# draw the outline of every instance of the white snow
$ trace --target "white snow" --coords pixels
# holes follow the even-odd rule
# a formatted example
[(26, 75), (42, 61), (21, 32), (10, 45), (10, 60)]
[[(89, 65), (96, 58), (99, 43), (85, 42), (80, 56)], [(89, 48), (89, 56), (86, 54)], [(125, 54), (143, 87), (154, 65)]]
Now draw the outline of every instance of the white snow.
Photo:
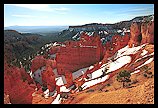
[(104, 31), (104, 34), (108, 34), (108, 32), (106, 31)]
[(132, 71), (131, 75), (137, 73), (141, 71), (139, 70), (137, 70), (133, 72)]
[(83, 68), (76, 71), (72, 73), (73, 79), (73, 80), (81, 76), (82, 74), (83, 76), (83, 72), (84, 74), (89, 67), (85, 67), (87, 68)]
[(61, 86), (60, 88), (60, 92), (69, 92), (70, 90), (71, 89), (67, 89), (65, 86)]
[(89, 70), (93, 68), (94, 68), (94, 66), (90, 66), (89, 69)]
[(141, 65), (136, 68), (135, 69), (135, 70), (147, 64), (151, 63), (154, 59), (153, 57), (151, 58), (145, 62), (145, 63)]
[(93, 31), (90, 36), (91, 36), (95, 33)]
[(24, 58), (23, 56), (23, 60), (26, 60), (25, 56)]
[(60, 86), (63, 85), (67, 83), (65, 77), (66, 76), (61, 75), (63, 76), (55, 78), (56, 82), (56, 85)]
[(57, 96), (51, 104), (60, 104), (61, 102), (60, 94), (57, 95)]
[(33, 78), (33, 74), (31, 70), (30, 74), (31, 78)]
[(142, 51), (141, 56), (143, 56), (149, 52), (145, 50), (143, 50), (143, 53)]
[(49, 90), (48, 88), (45, 92), (44, 90), (44, 97), (47, 98), (49, 97)]
[(78, 35), (79, 33), (80, 32), (76, 33), (77, 34), (72, 37), (74, 40)]
[(43, 47), (40, 49), (44, 50), (44, 47)]
[(118, 58), (115, 62), (111, 62), (109, 65), (109, 70), (107, 72), (115, 71), (116, 70), (120, 68), (126, 64), (131, 62), (131, 57), (129, 56), (125, 56)]
[(128, 30), (125, 32), (130, 32), (130, 30)]
[(55, 43), (54, 41), (53, 46), (57, 46), (58, 45), (56, 41)]
[(121, 30), (116, 31), (119, 33), (120, 33), (123, 31)]
[(143, 45), (135, 47), (129, 48), (129, 46), (128, 45), (123, 48), (119, 50), (118, 49), (117, 56), (115, 59), (117, 58), (125, 55), (136, 54), (138, 51), (139, 50), (144, 46), (147, 44), (143, 44)]
[(98, 83), (99, 83), (103, 82), (109, 78), (109, 75), (108, 75), (104, 76), (104, 77), (93, 80), (86, 82), (81, 86), (83, 89), (83, 90)]
[[(102, 75), (102, 71), (106, 70), (104, 69), (108, 67), (109, 69), (108, 68), (107, 73), (114, 71), (120, 68), (126, 64), (131, 62), (131, 57), (129, 56), (124, 56), (122, 57), (121, 57), (114, 62), (110, 62), (106, 64), (103, 64), (100, 69), (97, 70), (90, 74), (87, 75), (91, 78), (89, 80), (99, 77)], [(122, 62), (123, 61), (125, 62)]]
[[(55, 97), (57, 94), (57, 92), (56, 89), (52, 97)], [(50, 92), (50, 94), (51, 94), (51, 93)]]
[(93, 79), (98, 77), (102, 75), (102, 71), (104, 71), (105, 67), (102, 68), (95, 71), (91, 74), (91, 78), (89, 79)]
[(80, 31), (80, 34), (84, 32), (82, 31)]

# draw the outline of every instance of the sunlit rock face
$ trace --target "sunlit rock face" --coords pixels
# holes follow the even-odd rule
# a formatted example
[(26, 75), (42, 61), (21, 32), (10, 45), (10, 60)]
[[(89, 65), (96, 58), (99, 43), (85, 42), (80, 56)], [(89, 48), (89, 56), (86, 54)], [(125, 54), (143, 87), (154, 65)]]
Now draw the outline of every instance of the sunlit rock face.
[(70, 87), (73, 83), (73, 79), (72, 72), (67, 71), (66, 73), (65, 71), (65, 76), (67, 84), (66, 83), (66, 87)]
[[(46, 86), (49, 90), (50, 92), (54, 91), (56, 86), (55, 75), (53, 72), (51, 65), (46, 64), (46, 69), (42, 72), (41, 76), (42, 74), (42, 82), (43, 86)], [(47, 60), (47, 63), (50, 63), (50, 61), (48, 62)]]
[(154, 21), (150, 21), (148, 22), (143, 22), (141, 26), (142, 39), (141, 44), (148, 43), (153, 44), (154, 42)]
[(70, 41), (66, 42), (66, 47), (61, 47), (56, 57), (57, 67), (58, 74), (61, 75), (65, 74), (65, 70), (72, 72), (73, 72), (81, 68), (83, 68), (100, 61), (103, 57), (103, 47), (99, 36), (95, 35), (96, 36), (91, 37), (84, 33), (82, 33), (80, 41)]
[(10, 102), (13, 104), (31, 104), (32, 102), (32, 93), (36, 90), (27, 83), (30, 82), (30, 80), (25, 71), (26, 70), (21, 69), (17, 67), (5, 64), (4, 77), (4, 93), (7, 95), (9, 95)]
[(131, 48), (133, 46), (139, 46), (141, 41), (141, 23), (139, 22), (133, 22), (130, 27), (130, 35), (131, 33), (130, 39), (128, 43), (129, 47)]

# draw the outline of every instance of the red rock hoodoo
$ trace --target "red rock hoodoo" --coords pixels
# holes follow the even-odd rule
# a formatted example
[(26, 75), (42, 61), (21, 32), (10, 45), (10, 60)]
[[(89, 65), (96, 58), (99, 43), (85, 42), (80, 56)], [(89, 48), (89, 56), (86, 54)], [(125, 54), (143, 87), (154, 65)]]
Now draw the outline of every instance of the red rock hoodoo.
[(52, 67), (48, 65), (47, 64), (46, 68), (42, 73), (42, 80), (43, 86), (45, 86), (50, 90), (48, 91), (53, 92), (55, 90), (56, 86), (55, 76), (52, 70)]
[(131, 49), (132, 46), (136, 46), (140, 45), (141, 41), (140, 38), (141, 40), (141, 28), (140, 30), (141, 26), (141, 23), (139, 22), (134, 22), (131, 24), (130, 31), (130, 35), (131, 33), (130, 39), (128, 43), (128, 44)]
[(149, 43), (153, 44), (154, 42), (154, 21), (149, 21), (151, 22), (143, 22), (141, 26), (142, 39), (141, 44), (148, 43)]
[[(32, 94), (35, 90), (29, 85), (27, 79), (28, 79), (27, 77), (24, 83), (23, 80), (23, 74), (25, 71), (18, 68), (14, 66), (5, 65), (4, 76), (4, 93), (7, 95), (9, 95), (10, 101), (13, 104), (31, 104), (32, 102)], [(24, 77), (26, 75), (25, 73)]]

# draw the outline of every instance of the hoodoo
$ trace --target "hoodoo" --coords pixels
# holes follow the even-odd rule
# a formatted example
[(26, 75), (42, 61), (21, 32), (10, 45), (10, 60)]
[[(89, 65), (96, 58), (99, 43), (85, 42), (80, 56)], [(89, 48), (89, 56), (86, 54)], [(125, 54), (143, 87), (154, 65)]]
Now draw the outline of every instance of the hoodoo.
[(139, 22), (134, 22), (131, 24), (130, 31), (130, 35), (131, 33), (130, 39), (128, 43), (129, 47), (131, 48), (131, 47), (140, 45), (141, 41), (141, 32), (140, 27), (141, 29), (141, 23)]
[(141, 44), (148, 43), (149, 43), (153, 44), (154, 42), (154, 21), (151, 21), (147, 22), (143, 22), (141, 26), (142, 39)]

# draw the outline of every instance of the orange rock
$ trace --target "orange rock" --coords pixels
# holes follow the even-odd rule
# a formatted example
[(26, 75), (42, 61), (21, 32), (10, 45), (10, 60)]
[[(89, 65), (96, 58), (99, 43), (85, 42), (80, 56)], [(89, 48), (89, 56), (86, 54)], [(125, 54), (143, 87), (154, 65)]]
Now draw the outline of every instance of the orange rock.
[(46, 59), (42, 56), (37, 56), (33, 59), (31, 67), (32, 72), (34, 72), (38, 69), (46, 64)]
[(22, 78), (22, 80), (25, 80), (23, 81), (27, 80), (29, 85), (30, 84), (32, 84), (30, 83), (34, 84), (34, 81), (29, 74), (25, 71), (24, 67), (22, 67), (21, 69), (20, 67), (20, 71)]
[(140, 45), (141, 39), (140, 41), (141, 37), (141, 24), (138, 22), (134, 22), (131, 24), (130, 31), (130, 35), (131, 33), (130, 40), (128, 43), (129, 47), (136, 46)]
[(153, 44), (154, 42), (154, 21), (150, 21), (147, 26), (147, 34), (146, 34), (148, 39), (147, 42)]
[(147, 32), (147, 22), (143, 22), (141, 25), (141, 27), (142, 39), (141, 44), (147, 43), (147, 34), (146, 36)]
[(21, 72), (20, 74), (21, 70), (20, 69), (14, 66), (8, 66), (5, 68), (9, 68), (5, 70), (7, 71), (4, 71), (4, 93), (8, 94), (10, 98), (11, 103), (14, 104), (31, 104), (32, 102), (32, 94), (35, 90), (32, 88), (30, 86), (27, 82), (23, 82)]
[(59, 75), (63, 75), (65, 72), (65, 70), (72, 72), (73, 72), (81, 68), (83, 68), (100, 61), (103, 57), (103, 49), (104, 49), (101, 42), (100, 37), (96, 35), (91, 37), (85, 34), (81, 36), (81, 40), (79, 41), (71, 41), (67, 42), (66, 47), (61, 47), (59, 51), (56, 56), (57, 66), (57, 70)]
[(50, 66), (52, 69), (56, 68), (56, 63), (57, 65), (56, 60), (50, 60), (50, 59), (46, 61), (46, 66)]
[(66, 86), (67, 88), (71, 86), (73, 83), (73, 79), (72, 72), (66, 71), (65, 74), (65, 78), (67, 83)]
[(11, 104), (10, 101), (9, 95), (6, 95), (4, 92), (4, 104)]
[(56, 86), (55, 76), (52, 70), (51, 66), (47, 65), (45, 71), (42, 72), (42, 82), (45, 87), (46, 85), (50, 92), (51, 92), (55, 90)]

